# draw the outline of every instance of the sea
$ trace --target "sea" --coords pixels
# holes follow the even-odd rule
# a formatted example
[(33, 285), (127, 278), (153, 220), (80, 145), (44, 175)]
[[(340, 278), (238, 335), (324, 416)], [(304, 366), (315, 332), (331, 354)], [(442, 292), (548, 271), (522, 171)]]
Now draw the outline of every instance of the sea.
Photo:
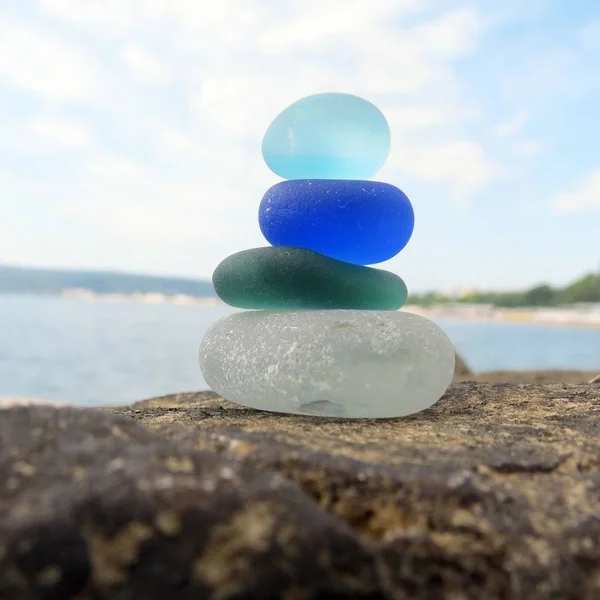
[[(150, 304), (127, 299), (110, 301), (33, 295), (0, 295), (0, 397), (26, 397), (84, 406), (119, 405), (171, 393), (209, 389), (200, 373), (197, 360), (200, 341), (210, 324), (235, 310), (224, 306), (205, 306), (197, 304)], [(600, 372), (600, 328), (572, 328), (531, 324), (508, 324), (439, 320), (438, 324), (443, 328), (467, 363), (474, 371), (559, 368)]]

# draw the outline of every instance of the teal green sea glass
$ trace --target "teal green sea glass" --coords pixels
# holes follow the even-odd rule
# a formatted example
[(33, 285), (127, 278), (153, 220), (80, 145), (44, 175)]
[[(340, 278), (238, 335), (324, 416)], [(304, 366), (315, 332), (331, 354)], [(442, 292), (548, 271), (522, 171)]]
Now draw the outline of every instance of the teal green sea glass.
[(378, 108), (368, 101), (354, 95), (339, 93), (322, 93), (300, 99), (281, 112), (269, 126), (263, 138), (262, 149), (264, 160), (272, 171), (285, 179), (368, 179), (377, 173), (387, 159), (391, 143), (390, 129), (384, 116)]
[(399, 276), (387, 271), (344, 262), (301, 248), (277, 246), (257, 248), (239, 252), (228, 257), (219, 264), (213, 275), (213, 285), (218, 296), (226, 303), (239, 308), (258, 309), (337, 309), (398, 310), (407, 299), (407, 290), (404, 282)]

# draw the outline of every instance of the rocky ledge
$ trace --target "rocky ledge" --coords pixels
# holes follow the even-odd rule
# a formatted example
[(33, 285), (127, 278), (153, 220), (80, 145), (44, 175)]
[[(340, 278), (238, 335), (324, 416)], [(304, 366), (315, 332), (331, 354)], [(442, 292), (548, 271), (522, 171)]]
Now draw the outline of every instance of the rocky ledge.
[(211, 393), (172, 395), (113, 410), (23, 406), (0, 410), (0, 596), (1, 600), (194, 599), (409, 599), (599, 599), (600, 593), (600, 385), (526, 385), (467, 382), (454, 385), (434, 407), (411, 417), (381, 421), (348, 421), (263, 413), (230, 404)]

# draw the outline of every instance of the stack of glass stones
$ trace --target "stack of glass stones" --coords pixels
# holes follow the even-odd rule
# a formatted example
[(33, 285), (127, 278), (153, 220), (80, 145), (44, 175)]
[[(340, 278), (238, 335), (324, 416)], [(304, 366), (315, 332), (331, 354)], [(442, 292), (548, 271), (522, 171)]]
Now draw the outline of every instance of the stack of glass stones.
[(383, 165), (390, 151), (390, 130), (384, 115), (370, 102), (349, 94), (329, 93), (310, 96), (295, 102), (276, 117), (267, 130), (262, 144), (263, 156), (269, 168), (285, 180), (267, 190), (259, 207), (259, 225), (270, 246), (247, 250), (231, 255), (218, 265), (212, 279), (217, 295), (228, 304), (243, 309), (214, 323), (205, 336), (200, 347), (200, 367), (207, 384), (225, 399), (253, 408), (276, 412), (349, 418), (385, 418), (402, 416), (427, 408), (439, 399), (453, 379), (455, 357), (453, 346), (440, 328), (422, 316), (397, 311), (406, 302), (407, 290), (403, 280), (391, 272), (366, 266), (386, 261), (401, 252), (411, 237), (414, 224), (413, 207), (404, 193), (393, 185), (369, 180)]

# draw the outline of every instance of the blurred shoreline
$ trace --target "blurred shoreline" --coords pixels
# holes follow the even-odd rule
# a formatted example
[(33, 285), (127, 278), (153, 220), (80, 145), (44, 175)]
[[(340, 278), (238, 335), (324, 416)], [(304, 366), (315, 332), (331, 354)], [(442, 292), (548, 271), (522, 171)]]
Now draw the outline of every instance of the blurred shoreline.
[(485, 305), (451, 304), (426, 307), (411, 305), (405, 305), (402, 310), (420, 315), (433, 320), (457, 320), (471, 322), (483, 322), (490, 323), (547, 325), (569, 327), (600, 328), (600, 307), (596, 305), (580, 305), (573, 307), (542, 307), (502, 308)]
[[(406, 305), (400, 310), (424, 316), (433, 320), (455, 320), (475, 322), (552, 325), (559, 326), (600, 328), (600, 306), (595, 304), (585, 305), (577, 305), (573, 307), (539, 307), (501, 308), (489, 305), (455, 303), (425, 307), (417, 305)], [(226, 306), (218, 297), (196, 297), (179, 294), (171, 296), (159, 293), (113, 294), (99, 294), (89, 290), (71, 289), (63, 292), (61, 297), (100, 301), (129, 301), (156, 304), (170, 304), (212, 306)]]
[(66, 289), (59, 295), (60, 297), (94, 301), (120, 302), (122, 301), (141, 302), (151, 304), (178, 304), (182, 305), (219, 306), (226, 306), (217, 296), (208, 296), (204, 297), (190, 296), (182, 294), (170, 295), (159, 293), (139, 293), (129, 294), (111, 293), (101, 294), (85, 289)]
[[(458, 303), (424, 306), (407, 304), (400, 310), (424, 316), (433, 320), (456, 320), (470, 322), (517, 324), (547, 325), (571, 327), (600, 328), (600, 304), (585, 304), (557, 307), (535, 307), (501, 308), (490, 305)], [(226, 306), (217, 296), (198, 297), (182, 295), (167, 295), (159, 293), (115, 294), (101, 294), (85, 289), (68, 289), (61, 293), (60, 297), (99, 301), (127, 301), (160, 304), (194, 305), (211, 307)]]

